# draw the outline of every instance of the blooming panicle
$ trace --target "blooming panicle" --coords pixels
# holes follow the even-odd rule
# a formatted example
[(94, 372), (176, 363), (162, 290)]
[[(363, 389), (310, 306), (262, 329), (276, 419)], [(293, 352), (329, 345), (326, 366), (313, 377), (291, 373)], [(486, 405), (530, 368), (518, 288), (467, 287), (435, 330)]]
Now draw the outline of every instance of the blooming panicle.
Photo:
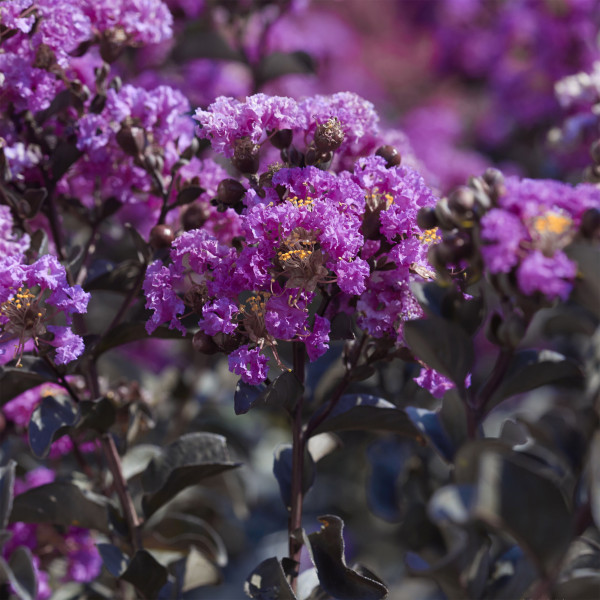
[[(68, 284), (65, 269), (53, 255), (44, 255), (30, 265), (24, 263), (22, 256), (0, 258), (0, 327), (2, 341), (16, 340), (15, 355), (21, 357), (25, 343), (31, 339), (38, 348), (45, 343), (56, 348), (55, 361), (59, 364), (65, 364), (77, 358), (85, 350), (82, 338), (70, 330), (70, 326), (73, 314), (82, 314), (86, 312), (90, 295), (78, 285), (72, 286)], [(54, 317), (61, 312), (67, 325), (51, 325)], [(50, 337), (44, 336), (48, 332)]]
[(487, 212), (481, 220), (482, 255), (489, 273), (507, 273), (515, 269), (519, 289), (527, 296), (539, 292), (551, 300), (559, 298), (565, 301), (572, 288), (577, 272), (576, 264), (567, 257), (563, 250), (573, 239), (576, 234), (585, 211), (592, 208), (600, 209), (600, 189), (590, 184), (581, 184), (574, 187), (557, 181), (510, 178), (505, 179), (505, 191), (498, 201), (498, 205)]

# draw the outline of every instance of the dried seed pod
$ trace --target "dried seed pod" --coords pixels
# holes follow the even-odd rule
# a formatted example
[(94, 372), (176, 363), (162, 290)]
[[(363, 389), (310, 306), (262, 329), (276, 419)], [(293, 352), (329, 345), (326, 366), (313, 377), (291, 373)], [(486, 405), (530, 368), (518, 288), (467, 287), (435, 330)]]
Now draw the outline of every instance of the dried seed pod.
[(318, 125), (314, 135), (314, 141), (316, 148), (322, 152), (334, 151), (340, 147), (344, 140), (345, 135), (338, 117), (332, 117), (323, 124)]

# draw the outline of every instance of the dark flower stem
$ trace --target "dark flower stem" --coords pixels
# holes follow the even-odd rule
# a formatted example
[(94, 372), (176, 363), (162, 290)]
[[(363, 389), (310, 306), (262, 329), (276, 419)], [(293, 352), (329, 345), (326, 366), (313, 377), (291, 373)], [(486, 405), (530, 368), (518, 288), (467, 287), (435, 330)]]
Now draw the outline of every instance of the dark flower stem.
[[(288, 523), (289, 558), (299, 563), (302, 546), (301, 536), (298, 535), (302, 527), (303, 494), (302, 485), (302, 476), (304, 468), (304, 455), (307, 438), (302, 433), (302, 413), (304, 396), (302, 393), (295, 407), (292, 419), (292, 467), (291, 502)], [(293, 359), (294, 373), (300, 382), (304, 385), (305, 361), (306, 356), (304, 344), (300, 342), (293, 342)], [(296, 572), (291, 578), (291, 587), (296, 590)]]

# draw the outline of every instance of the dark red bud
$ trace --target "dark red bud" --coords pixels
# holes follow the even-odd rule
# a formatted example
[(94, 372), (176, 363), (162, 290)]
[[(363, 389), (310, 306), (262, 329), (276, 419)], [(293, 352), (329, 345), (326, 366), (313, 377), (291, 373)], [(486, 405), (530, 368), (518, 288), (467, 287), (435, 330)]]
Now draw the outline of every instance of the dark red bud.
[(272, 145), (276, 148), (282, 150), (287, 148), (291, 145), (293, 138), (293, 131), (290, 129), (284, 129), (276, 132), (270, 139)]
[(393, 146), (389, 145), (384, 145), (376, 150), (376, 155), (381, 157), (386, 160), (386, 167), (389, 168), (400, 165), (401, 163), (401, 155), (399, 151)]
[(199, 203), (189, 206), (183, 214), (181, 220), (184, 231), (188, 231), (202, 227), (206, 222), (210, 216), (210, 211), (208, 206), (203, 203)]
[(200, 353), (210, 355), (217, 353), (220, 350), (213, 340), (212, 337), (201, 331), (199, 331), (193, 336), (192, 343), (194, 350)]
[(246, 193), (246, 188), (238, 181), (234, 179), (224, 179), (219, 184), (217, 190), (217, 201), (226, 206), (234, 206), (238, 204)]
[(163, 225), (157, 225), (151, 229), (149, 242), (154, 249), (166, 248), (170, 247), (175, 237), (174, 231), (170, 226), (162, 224)]
[(596, 208), (590, 208), (584, 212), (581, 222), (581, 227), (580, 227), (582, 235), (587, 238), (593, 238), (600, 235), (600, 210)]
[(316, 148), (322, 152), (326, 152), (333, 151), (339, 148), (343, 142), (345, 136), (340, 121), (335, 117), (329, 119), (326, 123), (317, 126), (314, 136), (314, 141)]
[(255, 174), (259, 168), (259, 154), (260, 146), (252, 142), (247, 136), (236, 140), (234, 154), (232, 161), (233, 166), (241, 172), (249, 174)]

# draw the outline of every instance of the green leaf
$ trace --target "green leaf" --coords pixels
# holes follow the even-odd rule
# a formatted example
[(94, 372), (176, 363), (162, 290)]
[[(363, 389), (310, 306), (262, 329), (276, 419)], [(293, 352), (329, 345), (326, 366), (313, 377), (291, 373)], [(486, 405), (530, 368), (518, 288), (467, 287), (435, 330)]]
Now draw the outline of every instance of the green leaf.
[(379, 600), (387, 596), (388, 591), (384, 584), (377, 578), (359, 573), (346, 565), (344, 554), (344, 541), (342, 536), (343, 522), (341, 518), (333, 515), (326, 515), (318, 518), (322, 525), (321, 530), (307, 536), (306, 542), (322, 588), (338, 600)]
[(459, 389), (464, 388), (465, 378), (472, 369), (475, 357), (472, 340), (461, 326), (457, 324), (444, 319), (435, 317), (427, 319), (409, 321), (404, 324), (403, 334), (407, 344), (414, 354), (424, 361), (427, 365), (453, 381)]
[(212, 476), (240, 465), (231, 461), (224, 436), (208, 433), (191, 433), (183, 436), (175, 442), (164, 448), (160, 455), (151, 460), (141, 479), (143, 488), (146, 493), (142, 502), (144, 513), (148, 517), (185, 488), (196, 484), (208, 477)]

